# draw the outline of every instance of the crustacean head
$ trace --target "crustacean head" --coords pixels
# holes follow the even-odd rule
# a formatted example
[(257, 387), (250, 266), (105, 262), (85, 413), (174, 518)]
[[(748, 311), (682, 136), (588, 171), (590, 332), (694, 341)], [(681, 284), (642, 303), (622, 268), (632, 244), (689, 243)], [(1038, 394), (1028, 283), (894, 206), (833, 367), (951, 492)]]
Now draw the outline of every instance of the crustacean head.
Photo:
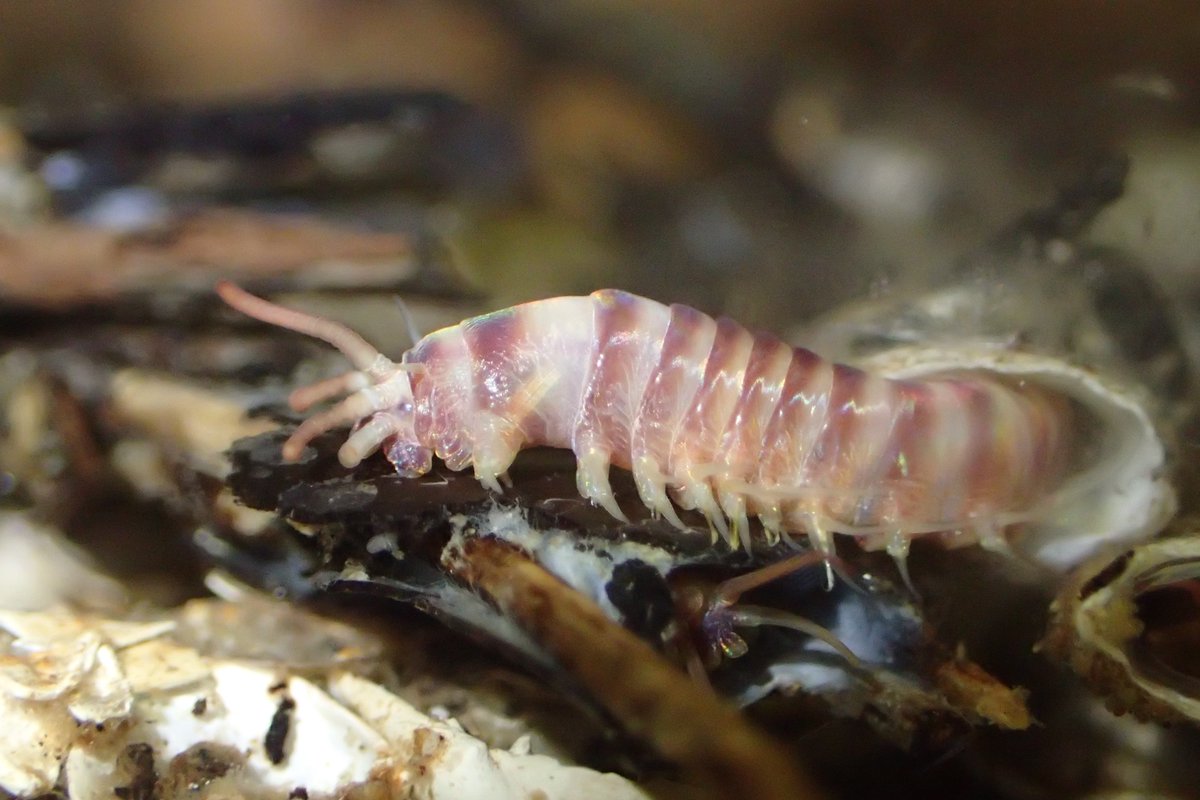
[(306, 446), (321, 434), (345, 425), (354, 425), (355, 429), (338, 451), (339, 461), (347, 468), (356, 466), (381, 447), (401, 475), (412, 477), (423, 474), (432, 466), (432, 450), (421, 445), (417, 435), (412, 376), (422, 367), (390, 360), (355, 332), (335, 322), (274, 304), (250, 294), (233, 284), (223, 281), (215, 287), (222, 299), (233, 308), (255, 319), (312, 336), (332, 344), (351, 361), (354, 369), (335, 377), (296, 389), (288, 398), (292, 410), (302, 412), (325, 400), (340, 396), (345, 398), (331, 408), (308, 418), (295, 430), (281, 448), (285, 460), (299, 460)]

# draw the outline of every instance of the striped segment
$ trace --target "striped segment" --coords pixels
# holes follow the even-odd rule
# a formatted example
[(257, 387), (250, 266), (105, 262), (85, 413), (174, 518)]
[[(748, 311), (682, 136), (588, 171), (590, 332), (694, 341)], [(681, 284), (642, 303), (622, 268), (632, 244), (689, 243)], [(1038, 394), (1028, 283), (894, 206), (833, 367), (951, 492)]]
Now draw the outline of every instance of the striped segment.
[(593, 500), (608, 495), (607, 465), (633, 468), (644, 502), (673, 516), (662, 490), (671, 487), (681, 505), (732, 519), (758, 514), (769, 527), (814, 534), (818, 519), (836, 531), (873, 536), (967, 526), (976, 518), (1017, 513), (1031, 506), (1063, 470), (1069, 412), (1066, 402), (1054, 395), (978, 374), (899, 382), (827, 361), (766, 334), (753, 334), (728, 319), (715, 320), (685, 305), (670, 307), (612, 290), (527, 304), (471, 320), (427, 337), (409, 356), (429, 369), (412, 380), (419, 410), (418, 435), (454, 468), (485, 459), (489, 470), (504, 471), (519, 448), (539, 444), (573, 449), (581, 463), (581, 486)]

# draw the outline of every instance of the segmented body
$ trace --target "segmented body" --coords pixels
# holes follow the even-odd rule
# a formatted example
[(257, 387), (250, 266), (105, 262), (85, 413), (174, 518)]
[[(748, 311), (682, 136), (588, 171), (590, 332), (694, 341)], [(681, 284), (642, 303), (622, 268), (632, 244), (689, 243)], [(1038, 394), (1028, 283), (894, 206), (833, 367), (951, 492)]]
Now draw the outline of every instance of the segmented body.
[(773, 337), (680, 305), (669, 306), (615, 290), (533, 302), (471, 319), (425, 336), (395, 365), (343, 327), (273, 305), (226, 284), (218, 288), (227, 302), (254, 317), (325, 338), (347, 353), (359, 371), (295, 392), (292, 404), (301, 409), (337, 393), (351, 394), (342, 404), (305, 422), (284, 448), (294, 458), (313, 437), (340, 424), (360, 423), (339, 455), (350, 466), (380, 447), (403, 475), (428, 471), (434, 453), (455, 471), (473, 465), (477, 477), (494, 490), (520, 449), (538, 445), (573, 449), (577, 459), (580, 494), (624, 519), (609, 485), (610, 465), (631, 470), (641, 499), (649, 508), (681, 526), (674, 505), (703, 512), (715, 531), (732, 543), (748, 542), (749, 517), (757, 517), (768, 537), (799, 532), (828, 553), (833, 532), (853, 535), (902, 557), (912, 536), (953, 531), (999, 544), (1005, 528), (1025, 520), (1060, 480), (1070, 453), (1071, 406), (1062, 396), (994, 374), (948, 374), (916, 380), (893, 380), (829, 361)]

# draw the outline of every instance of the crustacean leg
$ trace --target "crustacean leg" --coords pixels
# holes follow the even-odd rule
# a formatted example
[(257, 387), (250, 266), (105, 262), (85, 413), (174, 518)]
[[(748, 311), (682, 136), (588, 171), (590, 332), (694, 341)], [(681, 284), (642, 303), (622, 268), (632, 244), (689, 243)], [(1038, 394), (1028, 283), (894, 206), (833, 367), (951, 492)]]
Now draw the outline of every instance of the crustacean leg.
[(679, 517), (667, 493), (667, 478), (651, 456), (645, 455), (638, 458), (632, 466), (632, 472), (638, 493), (643, 503), (654, 515), (663, 517), (675, 527), (684, 531), (690, 530)]
[[(378, 413), (393, 408), (408, 395), (407, 375), (397, 372), (390, 378), (376, 385), (364, 387), (330, 409), (308, 418), (296, 429), (283, 446), (284, 459), (297, 460), (309, 442), (325, 432), (369, 418)], [(375, 442), (374, 437), (387, 426), (393, 426), (394, 422), (389, 414), (377, 425), (371, 426), (371, 433), (365, 434), (353, 443), (349, 439), (339, 452), (339, 458), (346, 467), (354, 467), (395, 429), (391, 427)], [(369, 444), (375, 445), (369, 451), (362, 448)]]
[(363, 371), (353, 370), (337, 376), (295, 389), (289, 396), (288, 401), (290, 407), (297, 412), (303, 412), (321, 402), (335, 397), (349, 395), (368, 387), (372, 381)]
[(605, 451), (595, 448), (590, 448), (577, 456), (577, 488), (582, 497), (600, 506), (612, 516), (620, 521), (628, 523), (628, 519), (617, 503), (609, 479), (610, 457)]
[(907, 589), (916, 598), (921, 598), (912, 581), (907, 562), (911, 541), (909, 537), (901, 530), (897, 530), (887, 538), (886, 552), (893, 560), (900, 576)]

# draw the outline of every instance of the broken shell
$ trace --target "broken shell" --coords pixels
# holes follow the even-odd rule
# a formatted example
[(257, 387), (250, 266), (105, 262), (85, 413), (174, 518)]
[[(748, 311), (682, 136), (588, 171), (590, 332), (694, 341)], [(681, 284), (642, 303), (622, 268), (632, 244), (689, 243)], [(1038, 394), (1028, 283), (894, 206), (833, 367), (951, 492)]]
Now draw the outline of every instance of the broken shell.
[[(1075, 450), (1063, 483), (1010, 538), (1014, 548), (1033, 560), (1056, 569), (1070, 569), (1106, 548), (1113, 550), (1148, 538), (1164, 528), (1178, 506), (1166, 454), (1175, 434), (1190, 412), (1192, 376), (1185, 338), (1171, 299), (1138, 265), (1115, 253), (1073, 245), (1069, 238), (1049, 240), (1020, 220), (1013, 229), (964, 259), (949, 282), (934, 290), (898, 287), (834, 310), (793, 337), (831, 358), (854, 362), (892, 377), (924, 378), (940, 373), (1001, 375), (1006, 382), (1048, 389), (1072, 400), (1070, 431)], [(1091, 178), (1108, 187), (1123, 167), (1117, 162)]]
[(1019, 553), (1054, 569), (1069, 569), (1104, 549), (1143, 540), (1162, 530), (1178, 508), (1176, 496), (1168, 475), (1165, 446), (1150, 413), (1149, 396), (1137, 386), (1126, 385), (1062, 359), (995, 346), (966, 344), (959, 346), (897, 348), (880, 353), (862, 362), (867, 367), (891, 378), (924, 378), (936, 375), (990, 374), (1003, 376), (1007, 381), (1048, 389), (1072, 400), (1075, 450), (1062, 485), (1048, 495), (1021, 524), (1013, 543)]
[(1041, 648), (1066, 662), (1104, 696), (1108, 707), (1116, 713), (1131, 712), (1144, 720), (1187, 720), (1200, 724), (1200, 575), (1200, 537), (1192, 535), (1164, 539), (1129, 550), (1116, 559), (1098, 561), (1079, 571), (1052, 606), (1053, 618)]
[[(498, 749), (468, 733), (452, 718), (435, 719), (353, 670), (364, 666), (339, 657), (345, 647), (319, 665), (305, 654), (301, 663), (224, 657), (212, 651), (258, 634), (256, 614), (236, 605), (198, 600), (173, 618), (142, 622), (75, 614), (64, 610), (0, 613), (0, 714), (13, 724), (0, 732), (0, 788), (6, 796), (35, 797), (67, 786), (73, 800), (101, 800), (114, 797), (282, 797), (286, 795), (325, 798), (348, 796), (417, 796), (425, 798), (613, 798), (645, 800), (649, 794), (620, 776), (563, 763), (523, 746)], [(358, 634), (258, 597), (252, 603), (256, 613), (290, 623), (281, 627), (318, 648)], [(208, 649), (198, 649), (182, 642), (188, 626), (206, 629)]]

